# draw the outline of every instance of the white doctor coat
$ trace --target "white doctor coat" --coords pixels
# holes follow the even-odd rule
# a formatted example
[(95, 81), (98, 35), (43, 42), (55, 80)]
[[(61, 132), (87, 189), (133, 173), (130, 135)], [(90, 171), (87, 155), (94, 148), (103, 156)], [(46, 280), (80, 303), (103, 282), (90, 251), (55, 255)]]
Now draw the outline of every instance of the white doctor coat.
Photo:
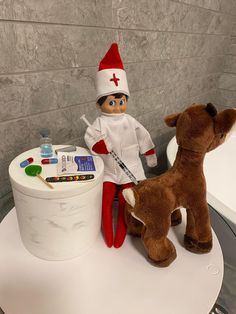
[[(143, 154), (149, 150), (154, 148), (154, 144), (149, 133), (139, 122), (129, 115), (124, 113), (118, 114), (111, 114), (101, 113), (103, 114), (94, 121), (93, 126), (96, 130), (97, 134), (95, 136), (94, 131), (91, 127), (87, 128), (85, 135), (85, 141), (92, 154), (96, 154), (92, 149), (93, 145), (100, 140), (101, 135), (108, 139), (112, 146), (113, 151), (117, 154), (127, 167), (134, 175), (138, 181), (146, 179), (139, 154)], [(110, 154), (102, 154), (98, 155), (103, 159), (105, 167), (104, 172), (104, 182), (107, 181), (115, 183), (119, 185), (127, 183), (131, 181), (124, 171), (119, 166)]]

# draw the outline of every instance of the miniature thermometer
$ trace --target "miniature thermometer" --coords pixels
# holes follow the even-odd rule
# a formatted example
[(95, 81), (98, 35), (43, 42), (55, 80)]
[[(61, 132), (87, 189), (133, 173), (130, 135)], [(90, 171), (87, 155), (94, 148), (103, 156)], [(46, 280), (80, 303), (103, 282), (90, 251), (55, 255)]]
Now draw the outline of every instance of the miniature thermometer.
[[(111, 155), (120, 167), (126, 174), (135, 185), (139, 184), (138, 183), (137, 179), (135, 177), (132, 173), (123, 162), (113, 150), (109, 153)], [(86, 118), (84, 113), (80, 118), (81, 119), (87, 124), (87, 126), (91, 127), (91, 128), (94, 132), (94, 134), (96, 134), (96, 130), (95, 129)]]

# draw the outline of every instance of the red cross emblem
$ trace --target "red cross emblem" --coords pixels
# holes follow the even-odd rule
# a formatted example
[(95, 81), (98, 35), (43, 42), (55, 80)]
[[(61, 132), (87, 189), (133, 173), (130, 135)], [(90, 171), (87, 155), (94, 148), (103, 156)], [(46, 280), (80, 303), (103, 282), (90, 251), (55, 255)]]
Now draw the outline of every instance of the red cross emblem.
[(115, 76), (115, 73), (113, 73), (113, 78), (112, 78), (109, 80), (114, 82), (116, 86), (118, 86), (118, 82), (120, 79)]

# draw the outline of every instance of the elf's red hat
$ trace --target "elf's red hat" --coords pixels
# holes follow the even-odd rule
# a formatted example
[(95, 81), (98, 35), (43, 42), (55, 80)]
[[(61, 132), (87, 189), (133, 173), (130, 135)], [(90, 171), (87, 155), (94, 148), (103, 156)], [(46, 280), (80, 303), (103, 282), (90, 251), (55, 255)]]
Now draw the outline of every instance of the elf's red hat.
[(113, 43), (102, 60), (99, 65), (99, 70), (97, 73), (97, 101), (100, 97), (116, 93), (123, 93), (129, 97), (129, 91), (127, 82), (126, 73), (124, 70), (123, 64), (120, 56), (117, 43)]

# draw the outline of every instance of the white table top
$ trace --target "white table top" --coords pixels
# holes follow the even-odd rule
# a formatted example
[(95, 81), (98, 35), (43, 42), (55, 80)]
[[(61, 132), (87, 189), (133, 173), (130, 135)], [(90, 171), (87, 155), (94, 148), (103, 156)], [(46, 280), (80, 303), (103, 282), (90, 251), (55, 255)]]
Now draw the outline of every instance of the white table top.
[(32, 255), (24, 248), (19, 234), (15, 210), (14, 208), (5, 218), (0, 226), (0, 305), (7, 314), (112, 314), (139, 314), (147, 313), (176, 314), (208, 314), (216, 299), (221, 287), (223, 275), (223, 259), (221, 249), (218, 241), (213, 231), (213, 248), (210, 253), (201, 255), (194, 254), (184, 249), (183, 244), (183, 238), (185, 226), (185, 214), (182, 224), (170, 229), (169, 236), (176, 247), (177, 253), (177, 258), (168, 268), (159, 268), (152, 265), (146, 260), (144, 250), (139, 238), (127, 237), (123, 246), (119, 249), (107, 249), (101, 236), (100, 236), (94, 246), (82, 257), (67, 261), (55, 262), (42, 260)]
[[(210, 205), (220, 213), (228, 219), (236, 226), (236, 156), (236, 131), (234, 131), (226, 141), (220, 146), (214, 150), (206, 154), (204, 162), (204, 172), (206, 180), (207, 186), (207, 200)], [(176, 141), (175, 136), (170, 142), (167, 149), (167, 153), (168, 159), (171, 165), (173, 165), (178, 147)]]

